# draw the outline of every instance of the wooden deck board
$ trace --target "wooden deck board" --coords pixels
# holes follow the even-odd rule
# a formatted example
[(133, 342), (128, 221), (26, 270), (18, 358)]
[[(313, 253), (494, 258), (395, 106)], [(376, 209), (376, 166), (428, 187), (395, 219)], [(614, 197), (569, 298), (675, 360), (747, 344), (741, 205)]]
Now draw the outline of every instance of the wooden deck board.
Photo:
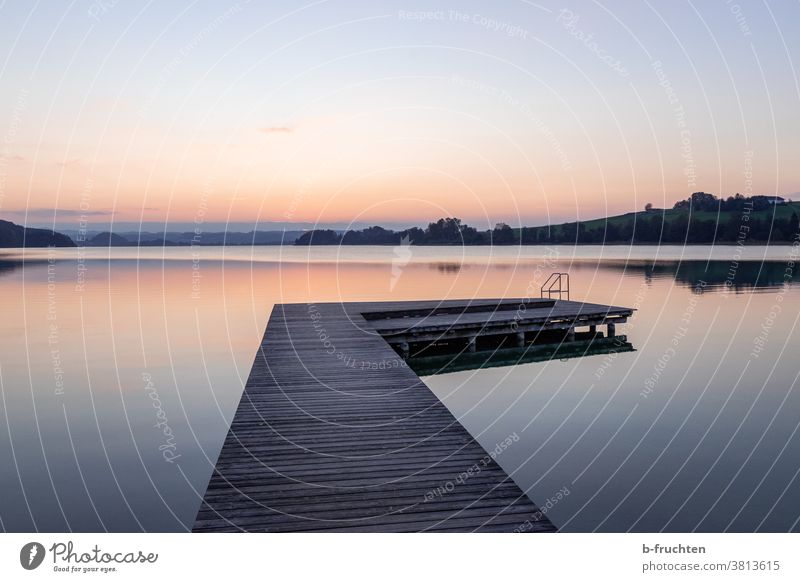
[[(395, 352), (377, 330), (400, 329), (411, 321), (416, 326), (473, 324), (515, 317), (509, 306), (521, 299), (469, 301), (485, 311), (390, 319), (375, 319), (395, 310), (458, 309), (465, 301), (287, 304), (275, 305), (244, 391), (194, 524), (194, 531), (512, 531), (527, 523), (525, 531), (555, 531), (555, 527)], [(526, 317), (550, 317), (628, 309), (558, 301), (554, 306), (529, 309)], [(506, 306), (500, 312), (490, 308), (499, 304)]]

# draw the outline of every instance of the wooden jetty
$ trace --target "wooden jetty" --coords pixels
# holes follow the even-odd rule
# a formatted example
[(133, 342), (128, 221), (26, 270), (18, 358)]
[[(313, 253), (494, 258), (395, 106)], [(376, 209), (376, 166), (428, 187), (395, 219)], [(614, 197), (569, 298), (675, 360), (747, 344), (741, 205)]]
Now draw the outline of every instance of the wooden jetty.
[(424, 531), (507, 531), (548, 532), (557, 529), (499, 465), (503, 445), (482, 447), (406, 364), (404, 357), (425, 346), (459, 347), (466, 352), (481, 349), (481, 344), (502, 337), (522, 345), (544, 334), (561, 334), (563, 342), (572, 339), (580, 326), (595, 334), (597, 325), (605, 325), (609, 336), (632, 313), (630, 309), (561, 300), (493, 300), (283, 304), (275, 306), (238, 407), (201, 504), (193, 529), (198, 532), (229, 531), (278, 532), (303, 531), (419, 532)]

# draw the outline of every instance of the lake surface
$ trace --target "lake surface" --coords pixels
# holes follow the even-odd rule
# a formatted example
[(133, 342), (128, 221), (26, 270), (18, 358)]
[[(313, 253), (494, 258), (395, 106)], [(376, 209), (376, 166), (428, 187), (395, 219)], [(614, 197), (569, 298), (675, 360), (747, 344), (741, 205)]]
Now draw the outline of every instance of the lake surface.
[(191, 526), (274, 303), (282, 302), (387, 300), (539, 296), (539, 287), (552, 271), (570, 272), (573, 299), (635, 307), (636, 315), (619, 329), (637, 351), (428, 376), (425, 381), (487, 450), (514, 434), (514, 443), (496, 459), (563, 531), (798, 531), (800, 518), (800, 391), (796, 389), (800, 364), (800, 291), (792, 247), (609, 247), (402, 248), (382, 247), (303, 248), (279, 247), (0, 250), (0, 464), (0, 525), (4, 531), (183, 531)]

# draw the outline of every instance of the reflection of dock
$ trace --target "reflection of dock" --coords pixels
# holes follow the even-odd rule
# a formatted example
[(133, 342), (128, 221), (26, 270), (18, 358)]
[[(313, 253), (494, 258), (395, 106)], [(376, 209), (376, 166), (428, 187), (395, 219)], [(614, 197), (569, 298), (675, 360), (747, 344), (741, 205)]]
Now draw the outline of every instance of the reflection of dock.
[(499, 465), (508, 442), (482, 448), (408, 366), (400, 355), (422, 349), (444, 349), (462, 343), (463, 351), (479, 350), (501, 337), (529, 343), (553, 333), (564, 339), (574, 339), (576, 327), (606, 325), (613, 336), (614, 324), (623, 322), (632, 310), (564, 301), (514, 300), (276, 305), (273, 311), (244, 392), (207, 489), (194, 526), (194, 531), (555, 531), (551, 523)]
[(578, 333), (578, 338), (574, 341), (540, 345), (530, 344), (523, 347), (507, 348), (501, 345), (498, 349), (490, 349), (474, 352), (445, 353), (436, 355), (413, 357), (408, 360), (409, 365), (419, 376), (437, 375), (455, 372), (496, 367), (502, 367), (560, 359), (561, 360), (591, 356), (635, 351), (633, 345), (627, 341), (627, 336), (621, 335), (612, 338), (598, 337), (583, 340)]

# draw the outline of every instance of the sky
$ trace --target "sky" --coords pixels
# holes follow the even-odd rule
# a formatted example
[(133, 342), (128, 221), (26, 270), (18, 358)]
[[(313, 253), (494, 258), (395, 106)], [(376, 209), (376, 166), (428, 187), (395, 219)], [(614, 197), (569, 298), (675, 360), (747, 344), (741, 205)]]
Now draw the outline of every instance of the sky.
[(10, 0), (0, 6), (0, 218), (30, 225), (190, 225), (238, 228), (302, 225), (422, 225), (443, 216), (455, 216), (475, 226), (533, 225), (599, 217), (642, 209), (646, 203), (665, 208), (695, 192), (792, 195), (800, 190), (800, 89), (798, 74), (800, 4), (793, 2), (727, 1), (559, 2), (379, 1), (247, 2), (88, 0), (56, 3)]

